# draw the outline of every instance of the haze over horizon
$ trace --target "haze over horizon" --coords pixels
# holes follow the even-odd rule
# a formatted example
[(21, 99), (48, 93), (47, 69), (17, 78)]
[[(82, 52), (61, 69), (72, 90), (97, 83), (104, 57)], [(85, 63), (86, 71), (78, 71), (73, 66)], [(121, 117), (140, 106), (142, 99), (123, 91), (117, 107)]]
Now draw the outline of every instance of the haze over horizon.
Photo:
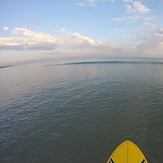
[(141, 1), (137, 0), (61, 0), (60, 1), (54, 0), (42, 1), (44, 0), (26, 1), (16, 0), (14, 1), (10, 0), (6, 1), (0, 0), (0, 15), (1, 19), (0, 34), (0, 65), (6, 65), (20, 63), (40, 61), (79, 58), (77, 59), (87, 58), (87, 59), (99, 57), (154, 57), (163, 58), (163, 0), (158, 0), (153, 1), (145, 0)]

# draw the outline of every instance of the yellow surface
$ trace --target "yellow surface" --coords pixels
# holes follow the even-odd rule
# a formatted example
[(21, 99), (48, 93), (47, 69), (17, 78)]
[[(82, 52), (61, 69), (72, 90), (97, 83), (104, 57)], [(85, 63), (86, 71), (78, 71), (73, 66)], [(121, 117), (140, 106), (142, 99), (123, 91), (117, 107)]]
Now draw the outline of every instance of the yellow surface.
[(108, 163), (148, 163), (145, 157), (141, 151), (135, 144), (130, 141), (129, 142), (128, 140), (124, 142), (118, 146), (112, 154), (107, 162)]

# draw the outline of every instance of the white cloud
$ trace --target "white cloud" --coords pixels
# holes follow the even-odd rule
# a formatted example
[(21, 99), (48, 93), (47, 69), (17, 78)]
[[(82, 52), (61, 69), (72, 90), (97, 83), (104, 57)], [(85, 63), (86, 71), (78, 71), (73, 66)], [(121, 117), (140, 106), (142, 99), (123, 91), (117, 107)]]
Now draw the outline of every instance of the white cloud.
[(145, 25), (148, 21), (152, 20), (151, 19), (147, 17), (144, 17), (137, 15), (133, 16), (124, 16), (121, 18), (112, 18), (112, 20), (122, 22), (122, 21), (126, 21), (128, 23), (133, 23), (139, 20), (144, 20), (145, 21)]
[(98, 0), (87, 0), (87, 2), (92, 3), (96, 2)]
[(110, 29), (108, 30), (115, 31), (121, 31), (121, 32), (125, 30), (118, 28), (114, 28), (116, 29)]
[(122, 29), (116, 28), (115, 31), (124, 31)]
[(50, 54), (55, 55), (63, 54), (64, 53), (58, 50), (55, 49), (53, 50), (43, 52), (46, 54)]
[(128, 13), (132, 13), (133, 12), (134, 14), (134, 10), (131, 5), (126, 4), (125, 6), (127, 10), (126, 12)]
[(74, 33), (67, 31), (64, 29), (60, 29), (60, 31), (66, 34), (67, 38), (60, 38), (52, 36), (49, 34), (40, 33), (35, 31), (33, 31), (23, 28), (16, 28), (12, 30), (12, 34), (17, 36), (11, 37), (1, 37), (0, 40), (0, 49), (3, 50), (42, 50), (47, 51), (51, 50), (53, 51), (52, 53), (56, 52), (57, 50), (55, 49), (66, 48), (81, 48), (85, 49), (96, 48), (111, 48), (112, 45), (104, 42), (99, 41), (95, 41), (95, 40), (88, 37), (82, 36), (82, 35), (78, 33)]
[(124, 2), (133, 2), (133, 0), (124, 0)]
[(146, 22), (145, 25), (150, 26), (153, 28), (155, 28), (159, 26), (156, 24)]
[(64, 30), (66, 29), (61, 29), (61, 32), (67, 33), (71, 38), (76, 39), (72, 42), (76, 45), (84, 46), (95, 47), (99, 47), (97, 48), (105, 47), (109, 47), (109, 44), (99, 41), (96, 41), (88, 37), (85, 37), (81, 35), (78, 33), (74, 33)]
[(81, 0), (83, 1), (78, 1), (80, 2), (76, 3), (76, 5), (83, 6), (95, 6), (97, 1), (98, 0)]
[(3, 27), (3, 28), (6, 32), (9, 28), (7, 27)]
[(121, 54), (125, 53), (126, 55), (130, 49), (130, 48), (126, 46), (120, 45), (113, 41), (108, 42), (108, 43), (100, 41), (97, 41), (91, 38), (87, 37), (84, 36), (78, 33), (74, 33), (66, 30), (64, 29), (60, 29), (60, 32), (65, 33), (65, 37), (64, 38), (60, 38), (52, 36), (51, 35), (29, 30), (24, 28), (15, 28), (12, 32), (14, 36), (12, 37), (1, 37), (0, 40), (0, 50), (8, 51), (9, 50), (23, 51), (26, 50), (34, 51), (39, 50), (43, 51), (44, 54), (63, 56), (69, 55), (78, 55), (80, 52), (80, 55), (93, 55), (91, 56), (98, 55), (106, 55), (110, 54), (113, 56), (119, 54), (121, 51)]
[(149, 54), (153, 55), (156, 54), (160, 56), (162, 56), (163, 50), (163, 28), (161, 27), (156, 26), (158, 25), (149, 24), (150, 26), (150, 28), (147, 28), (138, 32), (137, 35), (138, 36), (137, 40), (139, 43), (138, 47), (137, 47), (139, 51), (140, 51), (145, 54)]
[(20, 37), (1, 37), (0, 40), (0, 49), (3, 50), (39, 50), (54, 49), (58, 46), (64, 43), (64, 40), (60, 38), (56, 38), (56, 37), (49, 35), (51, 34), (46, 34), (37, 32), (22, 28), (16, 28), (11, 32), (14, 34), (22, 36)]
[(95, 4), (93, 3), (88, 3), (80, 2), (82, 3), (78, 3), (75, 5), (82, 6), (95, 6)]
[(134, 13), (145, 14), (149, 12), (150, 11), (152, 10), (149, 9), (144, 5), (140, 2), (138, 1), (134, 1), (136, 2), (132, 2), (132, 5), (126, 4), (125, 6), (127, 10), (126, 12), (129, 13)]
[(15, 34), (19, 35), (24, 36), (30, 40), (30, 41), (43, 42), (43, 43), (46, 42), (50, 43), (55, 44), (58, 42), (59, 43), (61, 43), (61, 40), (55, 37), (50, 35), (51, 34), (46, 34), (33, 31), (23, 28), (16, 28), (11, 32), (14, 34)]
[(77, 2), (76, 5), (83, 6), (97, 6), (95, 5), (99, 2), (103, 2), (106, 1), (104, 2), (109, 1), (114, 2), (117, 0), (78, 0), (78, 4)]
[(138, 1), (134, 2), (133, 3), (133, 7), (135, 8), (136, 12), (143, 14), (145, 14), (151, 11), (152, 10), (148, 8), (140, 2)]
[(150, 21), (150, 18), (148, 17), (141, 16), (145, 14), (146, 14), (152, 10), (148, 8), (140, 2), (138, 1), (128, 0), (124, 0), (125, 3), (131, 2), (129, 4), (125, 4), (124, 6), (126, 9), (125, 15), (123, 17), (119, 18), (114, 18), (111, 20), (118, 21), (127, 21), (127, 23), (133, 23), (141, 19), (145, 21)]
[(64, 33), (68, 32), (66, 30), (61, 28), (60, 31)]
[(118, 21), (124, 21), (133, 22), (138, 21), (140, 17), (138, 16), (124, 16), (121, 18), (114, 18), (111, 20)]
[[(84, 36), (79, 33), (67, 31), (66, 29), (60, 29), (60, 33), (61, 32), (65, 34), (65, 38), (61, 38), (52, 36), (51, 35), (29, 30), (24, 28), (16, 28), (12, 31), (13, 35), (13, 37), (1, 37), (0, 40), (0, 50), (15, 50), (19, 51), (24, 50), (41, 50), (45, 53), (43, 54), (55, 55), (78, 54), (79, 51), (81, 53), (79, 54), (87, 55), (85, 54), (92, 55), (94, 54), (99, 55), (101, 54), (115, 56), (121, 53), (122, 55), (127, 54), (127, 55), (138, 52), (143, 54), (143, 52), (148, 54), (149, 53), (154, 52), (155, 49), (161, 56), (161, 54), (163, 50), (163, 27), (159, 27), (155, 24), (146, 23), (147, 28), (141, 29), (136, 29), (140, 31), (134, 36), (136, 37), (138, 42), (138, 47), (134, 46), (135, 42), (132, 46), (131, 44), (127, 45), (118, 45), (115, 41), (111, 41), (107, 43), (105, 42), (97, 41), (89, 37)], [(117, 28), (113, 29), (116, 31), (122, 31), (121, 29)], [(149, 50), (152, 49), (151, 51)]]

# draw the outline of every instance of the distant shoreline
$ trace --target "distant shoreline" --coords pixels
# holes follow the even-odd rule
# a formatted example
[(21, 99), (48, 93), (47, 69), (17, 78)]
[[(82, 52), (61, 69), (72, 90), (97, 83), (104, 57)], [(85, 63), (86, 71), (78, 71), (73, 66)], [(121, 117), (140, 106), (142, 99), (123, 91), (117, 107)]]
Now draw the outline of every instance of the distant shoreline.
[(2, 68), (6, 68), (11, 66), (0, 66), (0, 70)]

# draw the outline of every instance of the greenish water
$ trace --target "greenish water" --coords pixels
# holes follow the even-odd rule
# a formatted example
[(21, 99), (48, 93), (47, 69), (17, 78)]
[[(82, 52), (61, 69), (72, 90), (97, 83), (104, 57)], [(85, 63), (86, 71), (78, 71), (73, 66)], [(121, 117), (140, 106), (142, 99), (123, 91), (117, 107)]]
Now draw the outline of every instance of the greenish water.
[(163, 69), (163, 60), (159, 59), (143, 60), (144, 61), (133, 60), (127, 61), (123, 60), (102, 62), (86, 62), (63, 64), (55, 64), (51, 63), (24, 65), (0, 69), (0, 142), (0, 162), (30, 162), (81, 163), (105, 163), (115, 148), (123, 141), (130, 140), (137, 144), (151, 163), (161, 163), (163, 159)]

